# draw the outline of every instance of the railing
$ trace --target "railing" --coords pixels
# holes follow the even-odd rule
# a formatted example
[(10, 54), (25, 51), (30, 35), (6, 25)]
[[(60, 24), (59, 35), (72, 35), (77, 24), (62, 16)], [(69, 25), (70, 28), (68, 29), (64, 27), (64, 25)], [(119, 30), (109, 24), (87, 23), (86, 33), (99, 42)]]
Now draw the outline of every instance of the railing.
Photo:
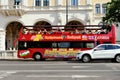
[(23, 6), (19, 5), (0, 5), (0, 9), (8, 9), (10, 10), (13, 9), (11, 10), (16, 9), (22, 9)]
[[(0, 9), (7, 10), (19, 9), (27, 11), (36, 10), (66, 10), (66, 6), (31, 6), (17, 5), (0, 5)], [(92, 6), (90, 5), (80, 5), (78, 6), (68, 6), (69, 10), (88, 10), (92, 9)]]
[[(52, 12), (57, 11), (55, 12), (59, 11), (57, 12), (62, 11), (66, 11), (66, 6), (31, 6), (17, 5), (0, 5), (0, 11), (3, 15), (10, 16), (8, 15), (20, 16), (24, 15), (27, 11), (31, 11), (34, 12), (38, 11), (43, 12), (47, 12), (54, 11)], [(93, 6), (91, 5), (80, 5), (76, 6), (68, 6), (68, 10), (73, 12), (74, 11), (79, 11), (77, 12), (82, 11), (92, 11), (93, 10)]]
[[(24, 9), (30, 11), (32, 10), (37, 11), (38, 10), (43, 11), (47, 10), (46, 11), (56, 10), (57, 11), (62, 10), (66, 10), (66, 6), (24, 6)], [(82, 5), (78, 6), (68, 6), (68, 9), (71, 10), (91, 10), (92, 8), (92, 6)]]
[(0, 51), (0, 59), (18, 59), (17, 56), (17, 50), (7, 50), (3, 51)]

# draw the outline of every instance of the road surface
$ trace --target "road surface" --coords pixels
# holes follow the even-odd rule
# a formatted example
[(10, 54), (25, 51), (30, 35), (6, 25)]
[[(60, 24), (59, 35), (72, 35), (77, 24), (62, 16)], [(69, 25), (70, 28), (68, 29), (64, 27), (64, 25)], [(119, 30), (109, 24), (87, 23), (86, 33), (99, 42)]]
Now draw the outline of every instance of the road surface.
[(83, 63), (76, 61), (36, 61), (20, 60), (15, 61), (10, 60), (12, 61), (0, 61), (0, 80), (120, 80), (120, 63), (102, 62)]

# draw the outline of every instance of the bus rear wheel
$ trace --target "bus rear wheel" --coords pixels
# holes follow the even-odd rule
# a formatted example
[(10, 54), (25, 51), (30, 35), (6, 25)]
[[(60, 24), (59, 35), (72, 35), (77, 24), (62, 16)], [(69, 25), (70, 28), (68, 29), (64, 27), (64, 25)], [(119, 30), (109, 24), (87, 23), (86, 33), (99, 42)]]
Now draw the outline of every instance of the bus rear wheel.
[(37, 61), (43, 60), (42, 59), (42, 55), (39, 53), (35, 53), (33, 57), (34, 60)]

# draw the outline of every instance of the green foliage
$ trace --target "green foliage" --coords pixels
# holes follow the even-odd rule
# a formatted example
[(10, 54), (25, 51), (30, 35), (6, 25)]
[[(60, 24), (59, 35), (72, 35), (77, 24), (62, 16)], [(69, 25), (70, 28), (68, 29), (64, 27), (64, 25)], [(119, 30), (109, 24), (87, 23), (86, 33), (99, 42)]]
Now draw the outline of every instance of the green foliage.
[(107, 12), (106, 10), (106, 14), (104, 18), (103, 16), (103, 22), (107, 23), (111, 23), (110, 24), (114, 22), (120, 22), (120, 0), (112, 0), (111, 2), (107, 3), (106, 8)]

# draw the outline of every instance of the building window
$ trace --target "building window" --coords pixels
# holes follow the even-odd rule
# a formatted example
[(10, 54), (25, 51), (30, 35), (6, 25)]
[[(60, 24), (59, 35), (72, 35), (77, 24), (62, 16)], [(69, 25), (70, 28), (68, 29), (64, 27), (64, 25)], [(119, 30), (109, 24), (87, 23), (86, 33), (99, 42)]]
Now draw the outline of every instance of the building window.
[(15, 3), (13, 4), (18, 5), (21, 3), (21, 0), (16, 0), (14, 1)]
[(35, 6), (41, 6), (41, 0), (35, 0)]
[(71, 6), (78, 6), (78, 0), (71, 0)]
[(105, 14), (106, 12), (106, 4), (102, 4), (102, 13)]
[(43, 6), (49, 6), (49, 0), (43, 0)]
[(96, 14), (100, 14), (100, 4), (96, 4), (95, 7), (95, 12)]

